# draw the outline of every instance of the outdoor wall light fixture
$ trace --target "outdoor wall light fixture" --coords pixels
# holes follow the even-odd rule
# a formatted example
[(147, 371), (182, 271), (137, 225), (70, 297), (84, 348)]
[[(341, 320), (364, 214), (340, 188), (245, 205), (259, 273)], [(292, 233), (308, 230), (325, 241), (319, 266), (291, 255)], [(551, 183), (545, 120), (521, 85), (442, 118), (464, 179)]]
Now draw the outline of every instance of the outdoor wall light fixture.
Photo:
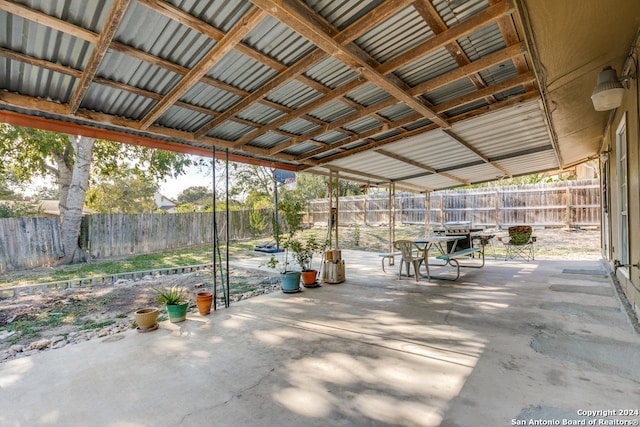
[(628, 81), (636, 76), (630, 75), (623, 76), (618, 80), (616, 70), (607, 65), (599, 74), (597, 79), (597, 83), (592, 93), (591, 98), (596, 111), (604, 111), (613, 109), (618, 107), (621, 105), (625, 89), (621, 82)]

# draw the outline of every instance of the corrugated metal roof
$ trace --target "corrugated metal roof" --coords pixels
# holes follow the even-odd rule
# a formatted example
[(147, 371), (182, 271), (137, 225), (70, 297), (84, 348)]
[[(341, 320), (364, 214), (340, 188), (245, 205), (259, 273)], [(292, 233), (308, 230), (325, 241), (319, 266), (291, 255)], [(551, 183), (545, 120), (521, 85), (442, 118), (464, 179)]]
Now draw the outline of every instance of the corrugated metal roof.
[(201, 57), (217, 43), (202, 34), (185, 26), (138, 3), (132, 1), (115, 36), (115, 40), (134, 47), (187, 68), (193, 67)]
[(383, 2), (385, 0), (363, 0), (355, 2), (351, 0), (340, 0), (336, 1), (328, 0), (307, 0), (306, 3), (334, 26), (339, 29), (343, 29)]
[(224, 32), (228, 32), (243, 16), (253, 5), (248, 0), (235, 0), (231, 1), (225, 0), (167, 0), (167, 2), (172, 4), (194, 16), (199, 18)]
[(197, 83), (180, 99), (191, 104), (207, 108), (214, 111), (221, 112), (225, 111), (233, 105), (240, 101), (242, 97), (203, 83)]
[(163, 114), (159, 121), (161, 125), (169, 128), (176, 129), (188, 132), (192, 132), (198, 129), (208, 121), (212, 116), (195, 111), (175, 106), (173, 106)]
[(280, 130), (298, 135), (300, 135), (311, 132), (320, 128), (318, 124), (299, 118), (291, 121), (284, 125), (279, 127)]
[(409, 6), (392, 16), (392, 17), (361, 36), (356, 40), (356, 44), (369, 53), (373, 58), (382, 63), (404, 52), (433, 37), (434, 34), (417, 11), (411, 6)]
[(338, 60), (329, 56), (307, 70), (304, 75), (316, 81), (329, 88), (334, 89), (345, 84), (358, 77), (358, 74)]
[(267, 17), (248, 35), (244, 38), (244, 42), (261, 52), (287, 65), (291, 64), (315, 48), (315, 46), (283, 24), (271, 17)]
[(305, 105), (322, 96), (322, 94), (314, 89), (296, 80), (292, 80), (269, 94), (266, 98), (269, 100), (292, 109), (297, 109)]
[(347, 97), (353, 101), (363, 106), (367, 106), (375, 104), (391, 97), (387, 92), (372, 84), (366, 84), (347, 94)]
[[(0, 3), (0, 50), (0, 109), (40, 114), (87, 127), (113, 130), (205, 149), (216, 140), (199, 140), (202, 136), (237, 142), (234, 153), (243, 153), (249, 159), (258, 159), (305, 168), (306, 154), (313, 153), (314, 171), (344, 168), (368, 181), (373, 173), (382, 181), (404, 180), (431, 188), (488, 179), (509, 156), (536, 158), (541, 169), (553, 166), (553, 156), (540, 155), (548, 149), (554, 155), (540, 103), (522, 101), (533, 97), (522, 85), (444, 110), (443, 104), (479, 90), (469, 78), (460, 78), (414, 99), (413, 87), (458, 70), (465, 61), (457, 62), (443, 41), (438, 49), (422, 49), (444, 29), (431, 29), (427, 22), (442, 20), (449, 29), (477, 16), (478, 12), (491, 8), (492, 17), (456, 40), (471, 62), (476, 61), (506, 47), (504, 30), (516, 36), (515, 28), (495, 20), (509, 16), (506, 3), (489, 4), (487, 0), (435, 0), (432, 4), (439, 15), (426, 20), (413, 3), (385, 12), (399, 4), (380, 0), (307, 0), (308, 9), (297, 8), (287, 20), (290, 6), (285, 2), (264, 3), (241, 0), (171, 0), (165, 3), (144, 3), (132, 0), (117, 28), (113, 43), (99, 62), (95, 76), (89, 75), (88, 90), (80, 93), (80, 108), (69, 113), (46, 105), (68, 105), (82, 73), (86, 70), (99, 33), (104, 31), (112, 2), (93, 0), (23, 0)], [(487, 85), (494, 85), (518, 75), (512, 59), (478, 72)], [(324, 21), (353, 35), (355, 46), (342, 47), (319, 33), (316, 25), (333, 35), (337, 32), (327, 26)], [(73, 28), (44, 19), (36, 19), (21, 4), (77, 26)], [(463, 139), (476, 153), (446, 134), (441, 128), (449, 129)], [(370, 107), (392, 98), (393, 105), (377, 112)], [(338, 97), (333, 91), (350, 82), (348, 94)], [(251, 18), (261, 5), (268, 12), (259, 21)], [(392, 67), (387, 62), (406, 54), (412, 56)], [(207, 70), (198, 63), (204, 58), (217, 59)], [(241, 43), (219, 56), (215, 52), (230, 43)], [(31, 98), (51, 100), (54, 104), (31, 102)], [(429, 110), (431, 104), (441, 117), (436, 119)], [(482, 157), (499, 159), (488, 165)], [(495, 112), (484, 114), (489, 103)], [(448, 171), (451, 176), (428, 172)], [(314, 10), (319, 15), (306, 22)], [(521, 167), (506, 173), (521, 173)], [(298, 135), (290, 147), (291, 135)]]
[(215, 64), (206, 75), (235, 87), (249, 92), (253, 91), (274, 77), (276, 73), (273, 69), (250, 58), (237, 51), (231, 51)]

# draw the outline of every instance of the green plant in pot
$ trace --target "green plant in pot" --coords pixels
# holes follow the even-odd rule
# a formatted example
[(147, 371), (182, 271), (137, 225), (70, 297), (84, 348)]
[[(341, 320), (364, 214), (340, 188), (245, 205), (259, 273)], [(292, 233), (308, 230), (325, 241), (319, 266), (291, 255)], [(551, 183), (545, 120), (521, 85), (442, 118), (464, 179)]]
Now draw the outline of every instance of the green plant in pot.
[(301, 272), (299, 271), (287, 270), (290, 263), (288, 260), (288, 250), (285, 250), (284, 255), (284, 260), (282, 261), (275, 257), (277, 255), (272, 254), (269, 260), (265, 263), (266, 267), (275, 269), (280, 267), (280, 272), (281, 284), (283, 292), (297, 292), (300, 288), (299, 284), (300, 282)]
[(185, 296), (185, 288), (178, 286), (173, 286), (169, 287), (165, 287), (154, 290), (158, 293), (157, 299), (161, 304), (165, 304), (167, 312), (168, 313), (170, 322), (177, 323), (185, 320), (189, 303)]
[(303, 240), (292, 238), (285, 242), (285, 248), (292, 252), (292, 256), (301, 269), (301, 275), (304, 286), (316, 286), (317, 270), (313, 269), (312, 264), (314, 254), (323, 252), (327, 245), (327, 241), (319, 241), (313, 235)]

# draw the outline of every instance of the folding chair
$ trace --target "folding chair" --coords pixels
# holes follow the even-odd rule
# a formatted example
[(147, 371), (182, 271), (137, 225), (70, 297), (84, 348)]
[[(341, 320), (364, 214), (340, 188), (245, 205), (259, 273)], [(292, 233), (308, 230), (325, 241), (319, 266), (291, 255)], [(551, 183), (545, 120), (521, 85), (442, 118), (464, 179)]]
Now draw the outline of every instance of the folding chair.
[(534, 260), (534, 244), (536, 240), (536, 236), (532, 236), (532, 226), (512, 226), (508, 228), (509, 237), (501, 237), (499, 238), (505, 246), (506, 253), (505, 260), (511, 260), (517, 258), (521, 258), (526, 261)]
[(420, 264), (424, 259), (421, 248), (417, 244), (410, 240), (399, 240), (394, 243), (394, 247), (402, 253), (399, 268), (399, 279), (401, 279), (403, 264), (406, 265), (406, 272), (407, 276), (410, 276), (410, 269), (413, 264), (415, 280), (419, 282), (419, 270)]

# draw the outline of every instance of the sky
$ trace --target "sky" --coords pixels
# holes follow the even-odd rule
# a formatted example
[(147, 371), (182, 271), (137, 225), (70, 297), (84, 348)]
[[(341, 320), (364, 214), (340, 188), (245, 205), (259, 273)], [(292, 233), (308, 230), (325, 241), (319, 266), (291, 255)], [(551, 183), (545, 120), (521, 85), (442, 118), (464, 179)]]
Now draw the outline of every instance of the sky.
[(169, 179), (160, 185), (160, 194), (171, 199), (175, 199), (183, 190), (189, 187), (202, 186), (212, 189), (212, 175), (206, 176), (206, 172), (200, 172), (195, 166), (188, 169), (187, 173), (176, 178)]

